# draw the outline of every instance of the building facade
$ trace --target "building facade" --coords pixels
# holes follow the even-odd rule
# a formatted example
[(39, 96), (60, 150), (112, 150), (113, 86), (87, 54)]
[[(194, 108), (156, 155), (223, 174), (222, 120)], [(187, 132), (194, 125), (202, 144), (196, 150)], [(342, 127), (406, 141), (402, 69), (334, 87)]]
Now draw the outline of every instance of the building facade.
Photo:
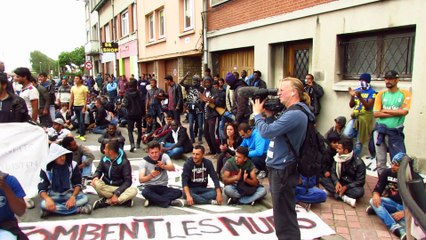
[(420, 100), (419, 92), (426, 87), (425, 81), (421, 80), (426, 73), (426, 69), (422, 67), (425, 57), (423, 53), (426, 48), (426, 16), (420, 12), (426, 6), (426, 2), (421, 0), (364, 0), (348, 1), (318, 0), (314, 1), (304, 0), (298, 1), (212, 0), (208, 10), (208, 25), (207, 44), (210, 67), (222, 76), (228, 71), (253, 70), (260, 70), (269, 87), (277, 87), (281, 78), (292, 76), (303, 79), (307, 73), (313, 73), (316, 81), (324, 88), (325, 94), (321, 101), (322, 107), (318, 125), (321, 132), (325, 133), (334, 123), (336, 116), (345, 116), (349, 119), (350, 115), (348, 87), (357, 88), (359, 75), (364, 72), (372, 73), (373, 78), (372, 85), (377, 91), (385, 89), (383, 74), (388, 70), (397, 70), (401, 75), (400, 88), (411, 90), (413, 98), (410, 111), (405, 120), (406, 147), (409, 154), (418, 158), (421, 164), (426, 158), (426, 152), (422, 148), (426, 143), (426, 139), (421, 137), (426, 133), (426, 123), (423, 115), (426, 105)]
[(164, 88), (164, 77), (171, 74), (177, 83), (187, 72), (191, 72), (190, 77), (194, 74), (201, 74), (202, 36), (203, 23), (201, 15), (203, 7), (203, 1), (191, 0), (183, 0), (169, 1), (165, 0), (147, 1), (138, 0), (138, 25), (145, 30), (138, 32), (139, 46), (138, 44), (139, 55), (139, 68), (141, 73), (150, 74), (157, 79), (160, 87)]

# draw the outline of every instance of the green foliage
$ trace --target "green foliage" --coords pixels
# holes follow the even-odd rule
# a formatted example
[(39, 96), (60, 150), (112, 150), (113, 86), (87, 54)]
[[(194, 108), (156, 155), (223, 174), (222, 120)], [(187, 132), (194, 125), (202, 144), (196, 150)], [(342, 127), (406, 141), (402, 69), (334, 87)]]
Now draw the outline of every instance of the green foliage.
[(43, 53), (37, 50), (30, 53), (30, 61), (32, 70), (38, 74), (42, 72), (46, 72), (44, 73), (50, 74), (50, 73), (52, 69), (54, 74), (57, 74), (58, 70), (57, 69), (57, 61), (54, 60), (49, 57)]

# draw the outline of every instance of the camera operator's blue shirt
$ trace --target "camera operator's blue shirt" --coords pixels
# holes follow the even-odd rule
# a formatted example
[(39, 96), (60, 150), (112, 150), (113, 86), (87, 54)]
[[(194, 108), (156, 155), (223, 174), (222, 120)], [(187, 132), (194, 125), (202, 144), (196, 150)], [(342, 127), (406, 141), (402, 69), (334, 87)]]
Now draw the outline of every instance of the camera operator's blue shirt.
[[(294, 149), (298, 152), (305, 138), (307, 127), (307, 123), (308, 119), (306, 114), (300, 110), (289, 110), (283, 113), (278, 119), (271, 123), (266, 123), (261, 114), (254, 116), (256, 127), (262, 137), (270, 140), (269, 148), (267, 153), (266, 166), (276, 169), (284, 169), (286, 166), (295, 161), (295, 157), (289, 148), (288, 144), (286, 142), (284, 136), (286, 133)], [(313, 120), (315, 117), (306, 104), (299, 102), (298, 105), (302, 106), (309, 114), (309, 119)]]

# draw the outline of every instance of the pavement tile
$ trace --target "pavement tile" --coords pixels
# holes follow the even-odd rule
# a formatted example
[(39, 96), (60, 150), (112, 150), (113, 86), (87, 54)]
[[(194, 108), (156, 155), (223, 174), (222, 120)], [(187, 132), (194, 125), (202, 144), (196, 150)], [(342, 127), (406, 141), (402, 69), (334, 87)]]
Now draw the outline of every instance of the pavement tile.
[(340, 236), (344, 238), (346, 240), (351, 240), (352, 239), (350, 235), (348, 234), (340, 234)]
[(346, 221), (346, 216), (344, 215), (339, 214), (335, 214), (334, 217), (335, 220), (342, 220)]
[(349, 223), (355, 222), (359, 222), (358, 217), (356, 216), (346, 215), (346, 218)]
[(333, 213), (336, 214), (345, 214), (345, 211), (342, 209), (333, 209)]
[(347, 216), (356, 216), (357, 214), (358, 213), (354, 210), (346, 210), (345, 213)]
[(386, 237), (391, 238), (389, 231), (385, 230), (387, 231), (380, 230), (376, 230), (376, 232), (379, 238), (380, 237)]
[(327, 219), (333, 219), (333, 214), (329, 213), (322, 213), (319, 215), (322, 220)]
[(353, 227), (350, 225), (348, 226), (348, 222), (344, 220), (335, 220), (334, 222), (336, 227)]
[(361, 229), (361, 225), (360, 222), (356, 221), (353, 222), (349, 221), (349, 227), (352, 229)]
[(349, 234), (349, 228), (347, 227), (336, 227), (336, 233), (341, 234)]
[(340, 202), (335, 202), (337, 203), (333, 203), (332, 206), (333, 211), (339, 209), (343, 209), (344, 208), (342, 203)]

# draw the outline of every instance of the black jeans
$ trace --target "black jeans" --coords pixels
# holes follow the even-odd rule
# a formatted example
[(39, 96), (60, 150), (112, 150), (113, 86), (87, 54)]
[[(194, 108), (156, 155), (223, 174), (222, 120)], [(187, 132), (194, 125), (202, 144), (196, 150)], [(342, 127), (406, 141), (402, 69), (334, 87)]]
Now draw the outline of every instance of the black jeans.
[[(345, 195), (351, 198), (358, 199), (364, 196), (364, 188), (362, 187), (351, 187), (353, 188), (348, 188), (344, 194)], [(333, 194), (336, 193), (335, 189), (335, 185), (332, 181), (331, 177), (327, 178), (320, 178), (320, 182), (327, 191)]]
[(136, 143), (139, 145), (141, 141), (142, 131), (142, 117), (140, 117), (137, 119), (129, 118), (127, 121), (127, 127), (128, 131), (129, 141), (132, 146), (134, 146), (135, 143), (134, 140), (133, 131), (136, 123), (137, 135), (137, 141)]
[(213, 154), (220, 153), (219, 147), (217, 143), (216, 142), (215, 133), (216, 121), (216, 117), (215, 117), (213, 118), (212, 118), (205, 120), (204, 125), (204, 136), (209, 147), (211, 153)]
[(147, 185), (142, 191), (142, 195), (152, 203), (161, 207), (166, 208), (169, 206), (171, 201), (181, 197), (182, 195), (182, 191), (178, 189), (170, 188), (166, 186), (152, 185)]
[(297, 214), (295, 208), (295, 188), (298, 183), (299, 175), (296, 168), (296, 163), (292, 163), (283, 169), (276, 169), (268, 167), (270, 185), (273, 207), (273, 214), (276, 234), (279, 240), (297, 240), (301, 238), (300, 231), (297, 219)]

